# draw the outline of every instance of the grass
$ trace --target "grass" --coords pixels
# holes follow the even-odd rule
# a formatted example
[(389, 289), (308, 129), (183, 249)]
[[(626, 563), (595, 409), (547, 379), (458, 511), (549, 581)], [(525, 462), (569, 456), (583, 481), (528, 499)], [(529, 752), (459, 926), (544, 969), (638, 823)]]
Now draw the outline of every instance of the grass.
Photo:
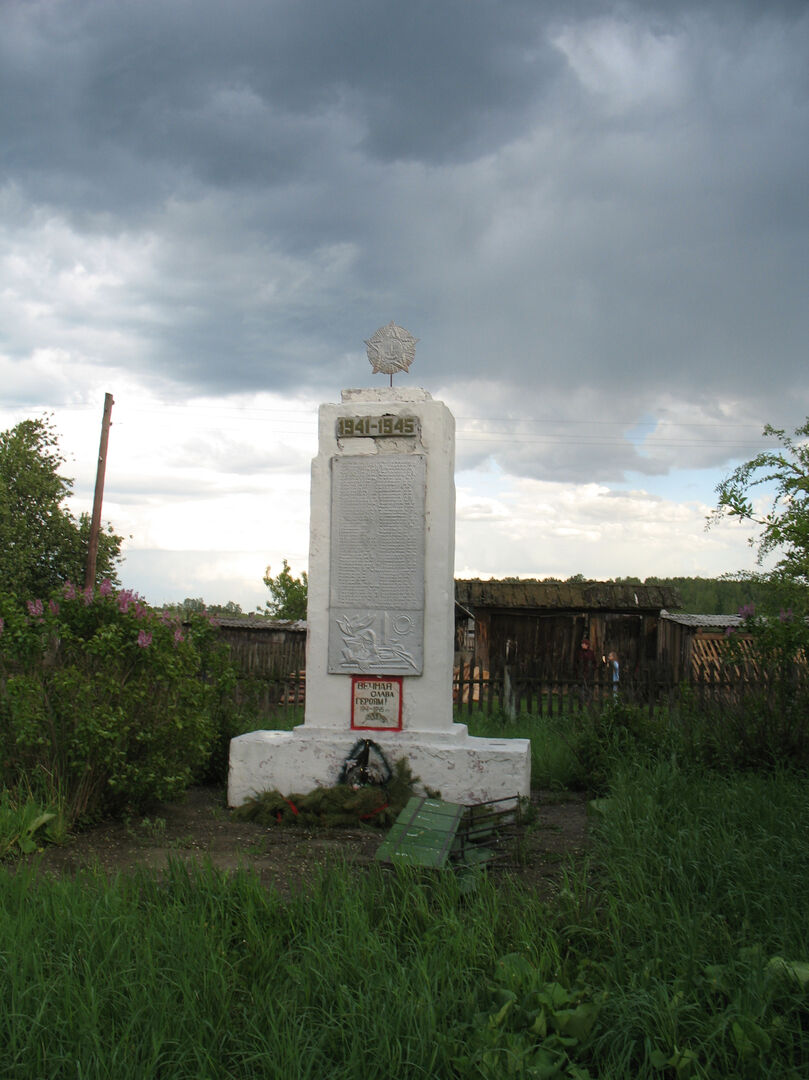
[(654, 1075), (654, 1062), (671, 1061), (688, 1051), (679, 1073), (669, 1064), (669, 1074), (720, 1077), (798, 1077), (809, 1067), (809, 998), (797, 980), (778, 975), (769, 963), (775, 955), (795, 961), (809, 960), (809, 897), (805, 885), (809, 868), (809, 808), (806, 779), (785, 774), (720, 776), (683, 771), (670, 764), (619, 769), (596, 838), (599, 887), (584, 894), (578, 881), (566, 903), (571, 954), (600, 965), (601, 983), (609, 994), (604, 1011), (604, 1028), (592, 1047), (605, 1075)]
[(573, 1078), (766, 1078), (796, 1080), (809, 1070), (809, 995), (800, 962), (809, 960), (809, 804), (806, 779), (788, 774), (722, 776), (679, 769), (675, 763), (632, 763), (619, 767), (596, 825), (590, 864), (569, 873), (558, 899), (550, 906), (501, 879), (481, 880), (474, 894), (462, 894), (454, 878), (338, 868), (322, 873), (305, 894), (284, 900), (249, 875), (173, 864), (163, 879), (144, 873), (110, 882), (98, 874), (58, 881), (36, 877), (29, 869), (0, 874), (0, 954), (4, 1007), (0, 1020), (0, 1074), (4, 1077), (189, 1077), (480, 1078), (557, 1076)]
[[(797, 1080), (809, 1074), (809, 806), (806, 777), (783, 769), (766, 772), (713, 771), (686, 761), (674, 728), (616, 709), (594, 720), (523, 716), (514, 721), (477, 714), (470, 724), (473, 735), (530, 737), (534, 781), (550, 789), (580, 782), (583, 762), (594, 763), (609, 785), (594, 817), (589, 861), (567, 866), (563, 887), (551, 905), (503, 879), (482, 880), (467, 894), (451, 875), (425, 876), (341, 867), (324, 870), (304, 894), (284, 899), (248, 875), (174, 863), (163, 877), (142, 873), (109, 881), (99, 874), (51, 881), (23, 867), (11, 874), (0, 869), (0, 1073), (4, 1078), (75, 1077), (243, 1078), (270, 1077), (534, 1080), (554, 1076), (575, 1080)], [(139, 830), (160, 832), (160, 819), (142, 819)]]
[(480, 977), (504, 948), (532, 948), (541, 927), (506, 917), (492, 887), (483, 883), (472, 908), (462, 900), (453, 877), (427, 881), (376, 872), (361, 878), (344, 870), (321, 876), (308, 895), (283, 902), (244, 872), (230, 876), (174, 864), (163, 881), (143, 874), (111, 883), (87, 875), (75, 882), (38, 880), (29, 872), (0, 876), (0, 943), (5, 1005), (0, 1022), (0, 1074), (6, 1077), (144, 1076), (177, 1077), (416, 1077), (448, 1075), (451, 1045), (438, 1036), (453, 1027), (473, 1003)]

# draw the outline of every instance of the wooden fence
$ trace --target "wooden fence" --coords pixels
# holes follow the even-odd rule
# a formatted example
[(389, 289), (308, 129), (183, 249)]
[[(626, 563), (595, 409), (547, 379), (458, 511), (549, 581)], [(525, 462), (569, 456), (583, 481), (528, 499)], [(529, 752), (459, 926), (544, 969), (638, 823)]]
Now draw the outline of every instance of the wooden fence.
[(453, 696), (457, 711), (464, 713), (501, 711), (514, 716), (522, 712), (540, 715), (569, 715), (604, 704), (619, 696), (622, 700), (651, 709), (673, 698), (674, 685), (653, 667), (626, 677), (615, 686), (607, 669), (598, 669), (587, 679), (574, 672), (525, 675), (505, 668), (502, 674), (492, 675), (470, 665), (463, 665), (454, 672)]
[[(623, 674), (617, 687), (613, 685), (608, 670), (596, 670), (592, 678), (585, 680), (573, 673), (527, 675), (511, 673), (508, 668), (502, 674), (492, 675), (470, 665), (464, 665), (454, 671), (453, 700), (458, 714), (502, 712), (513, 717), (523, 712), (538, 715), (570, 715), (606, 704), (617, 699), (652, 712), (659, 707), (677, 707), (687, 694), (690, 703), (700, 711), (721, 707), (737, 706), (745, 700), (763, 696), (773, 702), (786, 685), (758, 675), (755, 679), (735, 670), (717, 670), (709, 666), (692, 673), (688, 679), (676, 683), (667, 671), (652, 665), (630, 674)], [(295, 669), (260, 675), (243, 676), (237, 687), (237, 699), (257, 715), (269, 719), (290, 709), (302, 709), (305, 702), (306, 677), (304, 669)], [(805, 672), (796, 674), (794, 685), (809, 688), (809, 682)]]
[(305, 671), (299, 670), (265, 676), (241, 676), (237, 682), (235, 692), (236, 702), (251, 714), (268, 721), (280, 713), (284, 714), (290, 709), (302, 711), (305, 701), (305, 688), (306, 680)]
[(292, 673), (301, 674), (305, 667), (305, 637), (299, 635), (295, 637), (255, 632), (250, 633), (232, 634), (227, 638), (223, 632), (221, 638), (229, 647), (232, 662), (241, 675), (273, 681), (282, 681)]
[(271, 727), (273, 717), (292, 709), (302, 710), (305, 698), (305, 631), (297, 624), (271, 623), (261, 618), (248, 619), (222, 619), (219, 624), (221, 641), (228, 646), (232, 663), (237, 673), (236, 703)]
[(617, 686), (613, 684), (608, 669), (596, 669), (591, 678), (585, 679), (575, 673), (518, 674), (506, 668), (501, 675), (492, 676), (468, 664), (455, 670), (453, 692), (456, 709), (463, 713), (501, 711), (513, 716), (522, 712), (540, 715), (568, 715), (605, 704), (616, 699), (653, 712), (656, 708), (677, 706), (685, 699), (701, 712), (716, 707), (738, 706), (745, 701), (764, 698), (773, 705), (784, 692), (792, 693), (801, 688), (809, 689), (806, 669), (796, 666), (787, 679), (770, 677), (756, 666), (753, 672), (742, 671), (738, 668), (718, 668), (708, 665), (695, 668), (686, 679), (675, 681), (667, 667), (650, 664), (636, 671), (622, 674)]

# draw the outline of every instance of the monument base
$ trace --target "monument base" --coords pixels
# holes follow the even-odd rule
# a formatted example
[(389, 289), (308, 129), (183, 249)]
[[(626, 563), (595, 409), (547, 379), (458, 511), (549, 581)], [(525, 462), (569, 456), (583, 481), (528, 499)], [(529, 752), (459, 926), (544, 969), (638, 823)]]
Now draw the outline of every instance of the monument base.
[(236, 807), (261, 791), (278, 790), (283, 794), (306, 793), (318, 787), (336, 785), (345, 761), (358, 739), (369, 738), (380, 748), (391, 766), (404, 757), (423, 788), (439, 791), (444, 800), (460, 803), (478, 803), (515, 795), (530, 796), (530, 740), (514, 738), (494, 739), (469, 736), (465, 725), (455, 724), (442, 731), (410, 731), (393, 732), (356, 730), (337, 732), (332, 728), (318, 728), (306, 723), (290, 731), (257, 731), (239, 736), (231, 740), (228, 791), (228, 804)]

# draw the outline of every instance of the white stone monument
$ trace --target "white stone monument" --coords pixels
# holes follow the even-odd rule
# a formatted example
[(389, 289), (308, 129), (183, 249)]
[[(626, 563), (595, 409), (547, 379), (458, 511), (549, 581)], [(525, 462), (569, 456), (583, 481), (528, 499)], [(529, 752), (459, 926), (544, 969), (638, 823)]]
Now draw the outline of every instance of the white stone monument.
[[(391, 765), (404, 756), (420, 782), (450, 801), (470, 803), (530, 792), (530, 742), (523, 739), (470, 738), (465, 725), (453, 723), (454, 581), (454, 420), (448, 409), (422, 389), (391, 388), (344, 390), (341, 404), (324, 404), (319, 411), (319, 452), (312, 465), (305, 720), (291, 732), (258, 730), (231, 741), (228, 800), (232, 806), (263, 790), (275, 789), (288, 794), (336, 784), (357, 740), (372, 739)], [(391, 374), (410, 366), (415, 339), (391, 323), (367, 342), (373, 369)]]

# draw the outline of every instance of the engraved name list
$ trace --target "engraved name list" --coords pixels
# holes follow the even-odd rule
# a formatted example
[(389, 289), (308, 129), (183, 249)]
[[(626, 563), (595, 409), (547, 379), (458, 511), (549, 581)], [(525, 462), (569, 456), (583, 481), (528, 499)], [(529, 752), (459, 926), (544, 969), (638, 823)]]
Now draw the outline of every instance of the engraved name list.
[(333, 673), (421, 674), (423, 667), (423, 628), (425, 545), (424, 518), (426, 465), (423, 455), (382, 455), (332, 458), (332, 532), (329, 625), (329, 671)]

